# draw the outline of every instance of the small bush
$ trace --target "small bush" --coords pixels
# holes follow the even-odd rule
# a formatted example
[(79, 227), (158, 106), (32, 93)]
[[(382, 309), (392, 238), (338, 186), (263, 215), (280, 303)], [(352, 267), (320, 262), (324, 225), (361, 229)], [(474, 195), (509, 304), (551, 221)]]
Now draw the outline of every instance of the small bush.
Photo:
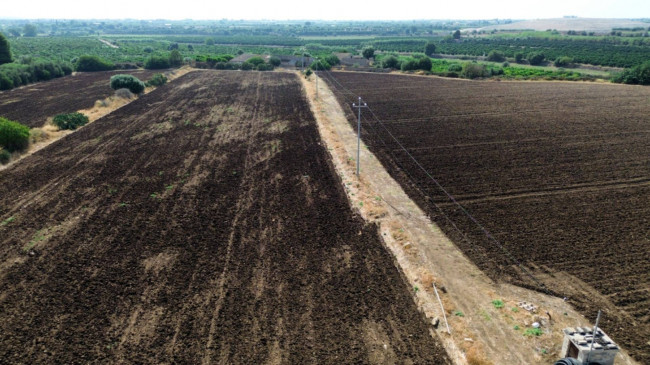
[(448, 71), (451, 72), (461, 72), (463, 68), (461, 64), (452, 64), (448, 66)]
[(8, 151), (2, 148), (0, 148), (0, 164), (4, 164), (8, 163), (11, 157), (11, 153)]
[(87, 124), (89, 120), (88, 117), (83, 114), (76, 112), (72, 113), (62, 114), (56, 115), (53, 119), (53, 123), (61, 130), (74, 130), (81, 126)]
[(101, 71), (106, 71), (114, 69), (114, 65), (111, 63), (104, 60), (97, 56), (86, 55), (82, 55), (77, 59), (76, 66), (76, 70), (84, 72)]
[(311, 69), (314, 70), (327, 70), (331, 69), (331, 65), (325, 61), (319, 60), (318, 61), (314, 61), (310, 66)]
[(463, 65), (461, 77), (471, 79), (485, 77), (487, 72), (485, 66), (480, 64), (474, 63), (467, 63)]
[(308, 76), (312, 75), (312, 70), (310, 69), (306, 69), (304, 73), (305, 73), (305, 77), (310, 77)]
[(261, 64), (264, 64), (265, 62), (263, 58), (258, 56), (256, 56), (251, 58), (246, 61), (247, 62), (255, 66), (257, 66)]
[(241, 65), (241, 70), (252, 70), (255, 66), (252, 64), (248, 62), (243, 62)]
[(151, 79), (147, 81), (146, 85), (148, 86), (152, 86), (156, 87), (164, 85), (168, 80), (164, 75), (160, 73), (157, 73), (153, 75)]
[(505, 57), (503, 53), (499, 51), (493, 50), (494, 51), (490, 51), (487, 57), (487, 60), (493, 62), (504, 62), (506, 58)]
[(381, 64), (383, 68), (398, 69), (400, 68), (400, 63), (397, 57), (391, 55), (382, 59), (382, 60)]
[(540, 336), (544, 333), (543, 332), (540, 328), (529, 328), (525, 330), (524, 335), (525, 336)]
[(18, 151), (26, 149), (29, 144), (29, 138), (30, 134), (29, 127), (13, 121), (0, 117), (0, 145), (6, 150), (10, 152)]
[(554, 61), (554, 65), (557, 67), (569, 67), (572, 65), (573, 61), (574, 60), (570, 57), (562, 56), (564, 57), (559, 57)]
[[(173, 67), (177, 67), (182, 65), (183, 63), (183, 58), (178, 49), (173, 49), (175, 50), (172, 50), (169, 56), (169, 65)], [(175, 47), (178, 47), (177, 43)]]
[(275, 66), (273, 67), (277, 67), (281, 65), (281, 59), (279, 57), (273, 56), (269, 58), (269, 64)]
[(168, 57), (166, 57), (154, 55), (149, 58), (145, 63), (144, 68), (147, 69), (165, 69), (170, 68), (170, 62)]
[(134, 95), (130, 90), (126, 88), (122, 88), (115, 91), (115, 96), (121, 98), (126, 99), (130, 99), (134, 97)]
[(145, 84), (136, 77), (131, 75), (123, 74), (119, 74), (111, 77), (110, 81), (110, 85), (112, 89), (116, 90), (120, 89), (125, 88), (129, 89), (133, 94), (139, 94), (145, 90)]
[(543, 63), (545, 59), (545, 55), (543, 53), (539, 52), (530, 52), (528, 56), (528, 60), (531, 66), (532, 65), (539, 65)]
[(256, 66), (256, 70), (261, 71), (272, 71), (274, 68), (274, 66), (270, 64), (264, 63), (263, 63)]
[(504, 307), (504, 302), (501, 300), (497, 300), (499, 299), (495, 300), (494, 300), (491, 302), (495, 308), (499, 309)]

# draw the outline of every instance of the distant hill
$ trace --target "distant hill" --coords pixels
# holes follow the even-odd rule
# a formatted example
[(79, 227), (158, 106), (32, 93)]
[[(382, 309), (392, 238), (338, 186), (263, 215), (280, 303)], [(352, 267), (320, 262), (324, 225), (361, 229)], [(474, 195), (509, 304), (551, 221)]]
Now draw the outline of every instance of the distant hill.
[(546, 19), (526, 20), (514, 22), (509, 24), (505, 24), (481, 28), (481, 30), (490, 30), (494, 29), (501, 30), (533, 30), (544, 31), (548, 29), (554, 29), (560, 31), (566, 31), (571, 30), (604, 33), (610, 32), (614, 28), (629, 28), (642, 27), (646, 28), (650, 27), (650, 23), (626, 19), (576, 18), (558, 18), (554, 19)]

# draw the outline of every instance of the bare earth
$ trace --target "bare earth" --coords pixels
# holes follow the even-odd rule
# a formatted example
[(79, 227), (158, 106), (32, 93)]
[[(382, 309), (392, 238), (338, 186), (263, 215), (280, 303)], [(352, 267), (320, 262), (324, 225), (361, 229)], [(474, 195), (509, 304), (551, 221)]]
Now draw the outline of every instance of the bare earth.
[[(357, 138), (356, 131), (351, 128), (338, 102), (322, 79), (318, 81), (318, 96), (316, 96), (316, 82), (313, 75), (310, 80), (303, 80), (322, 138), (332, 155), (337, 170), (346, 186), (346, 191), (353, 207), (359, 210), (364, 218), (379, 225), (382, 238), (395, 256), (416, 293), (418, 307), (428, 318), (441, 320), (437, 331), (454, 362), (458, 364), (549, 364), (558, 358), (562, 339), (561, 330), (566, 327), (590, 325), (591, 321), (585, 318), (561, 299), (507, 284), (495, 283), (478, 269), (441, 231), (409, 197), (363, 144), (361, 148), (361, 179), (355, 176)], [(541, 322), (544, 334), (539, 337), (524, 337), (522, 331), (535, 321)], [(447, 333), (442, 311), (431, 284), (436, 283), (452, 335)], [(522, 309), (513, 310), (521, 300), (532, 303), (539, 308), (535, 314)], [(623, 352), (617, 359), (617, 364), (637, 364)], [(498, 309), (491, 303), (496, 299), (503, 300), (505, 307)]]

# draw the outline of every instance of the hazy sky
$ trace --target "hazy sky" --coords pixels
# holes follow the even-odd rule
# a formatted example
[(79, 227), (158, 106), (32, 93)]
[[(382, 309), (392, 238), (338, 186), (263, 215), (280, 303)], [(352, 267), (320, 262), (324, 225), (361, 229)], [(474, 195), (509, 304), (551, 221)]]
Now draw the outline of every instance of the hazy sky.
[[(170, 1), (166, 0), (118, 0), (100, 1), (44, 0), (14, 1), (4, 0), (0, 10), (0, 18), (69, 18), (104, 19), (110, 18), (157, 19), (277, 19), (281, 20), (288, 19), (360, 20), (371, 19), (381, 20), (440, 19), (522, 19), (555, 18), (567, 15), (597, 18), (650, 18), (650, 0), (557, 0), (535, 1), (510, 0), (500, 1), (472, 0), (404, 1), (386, 1), (387, 6), (382, 5), (383, 1), (359, 1), (337, 0), (320, 1), (316, 0), (214, 0), (210, 2), (195, 0)], [(328, 4), (318, 8), (315, 4)]]

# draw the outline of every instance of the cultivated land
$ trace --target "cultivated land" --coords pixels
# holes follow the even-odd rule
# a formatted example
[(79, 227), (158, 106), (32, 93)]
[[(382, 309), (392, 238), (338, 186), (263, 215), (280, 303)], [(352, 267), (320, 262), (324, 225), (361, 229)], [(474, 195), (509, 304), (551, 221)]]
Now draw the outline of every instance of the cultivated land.
[(153, 74), (162, 71), (136, 70), (123, 70), (119, 71), (99, 72), (86, 72), (38, 83), (32, 84), (16, 89), (0, 92), (0, 116), (19, 122), (32, 128), (41, 127), (46, 123), (47, 119), (61, 113), (68, 113), (93, 107), (96, 101), (104, 99), (113, 94), (114, 90), (110, 89), (110, 77), (116, 74), (131, 74), (146, 82)]
[(351, 209), (318, 134), (316, 125), (296, 75), (280, 73), (193, 72), (153, 91), (130, 104), (31, 155), (0, 174), (0, 357), (11, 363), (27, 362), (266, 363), (450, 363), (418, 312), (400, 271), (379, 239), (375, 225), (366, 225)]
[(614, 28), (636, 28), (638, 27), (646, 29), (650, 26), (650, 23), (626, 19), (587, 18), (554, 18), (552, 19), (540, 19), (519, 21), (508, 24), (504, 24), (480, 28), (486, 30), (496, 29), (501, 30), (533, 30), (544, 31), (550, 29), (561, 31), (567, 31), (571, 30), (578, 31), (591, 31), (603, 33), (608, 33)]
[[(640, 362), (648, 362), (647, 339), (650, 335), (650, 253), (647, 248), (650, 241), (649, 209), (650, 205), (650, 131), (647, 124), (649, 90), (639, 87), (592, 84), (480, 82), (411, 76), (334, 72), (332, 76), (346, 88), (330, 80), (330, 86), (341, 91), (340, 100), (349, 105), (355, 95), (361, 95), (384, 125), (442, 185), (547, 289), (542, 288), (465, 216), (404, 153), (381, 125), (369, 118), (362, 133), (366, 142), (391, 173), (470, 258), (493, 278), (567, 297), (572, 304), (591, 319), (599, 308), (606, 310), (601, 325)], [(459, 230), (450, 225), (446, 215), (454, 221)]]

